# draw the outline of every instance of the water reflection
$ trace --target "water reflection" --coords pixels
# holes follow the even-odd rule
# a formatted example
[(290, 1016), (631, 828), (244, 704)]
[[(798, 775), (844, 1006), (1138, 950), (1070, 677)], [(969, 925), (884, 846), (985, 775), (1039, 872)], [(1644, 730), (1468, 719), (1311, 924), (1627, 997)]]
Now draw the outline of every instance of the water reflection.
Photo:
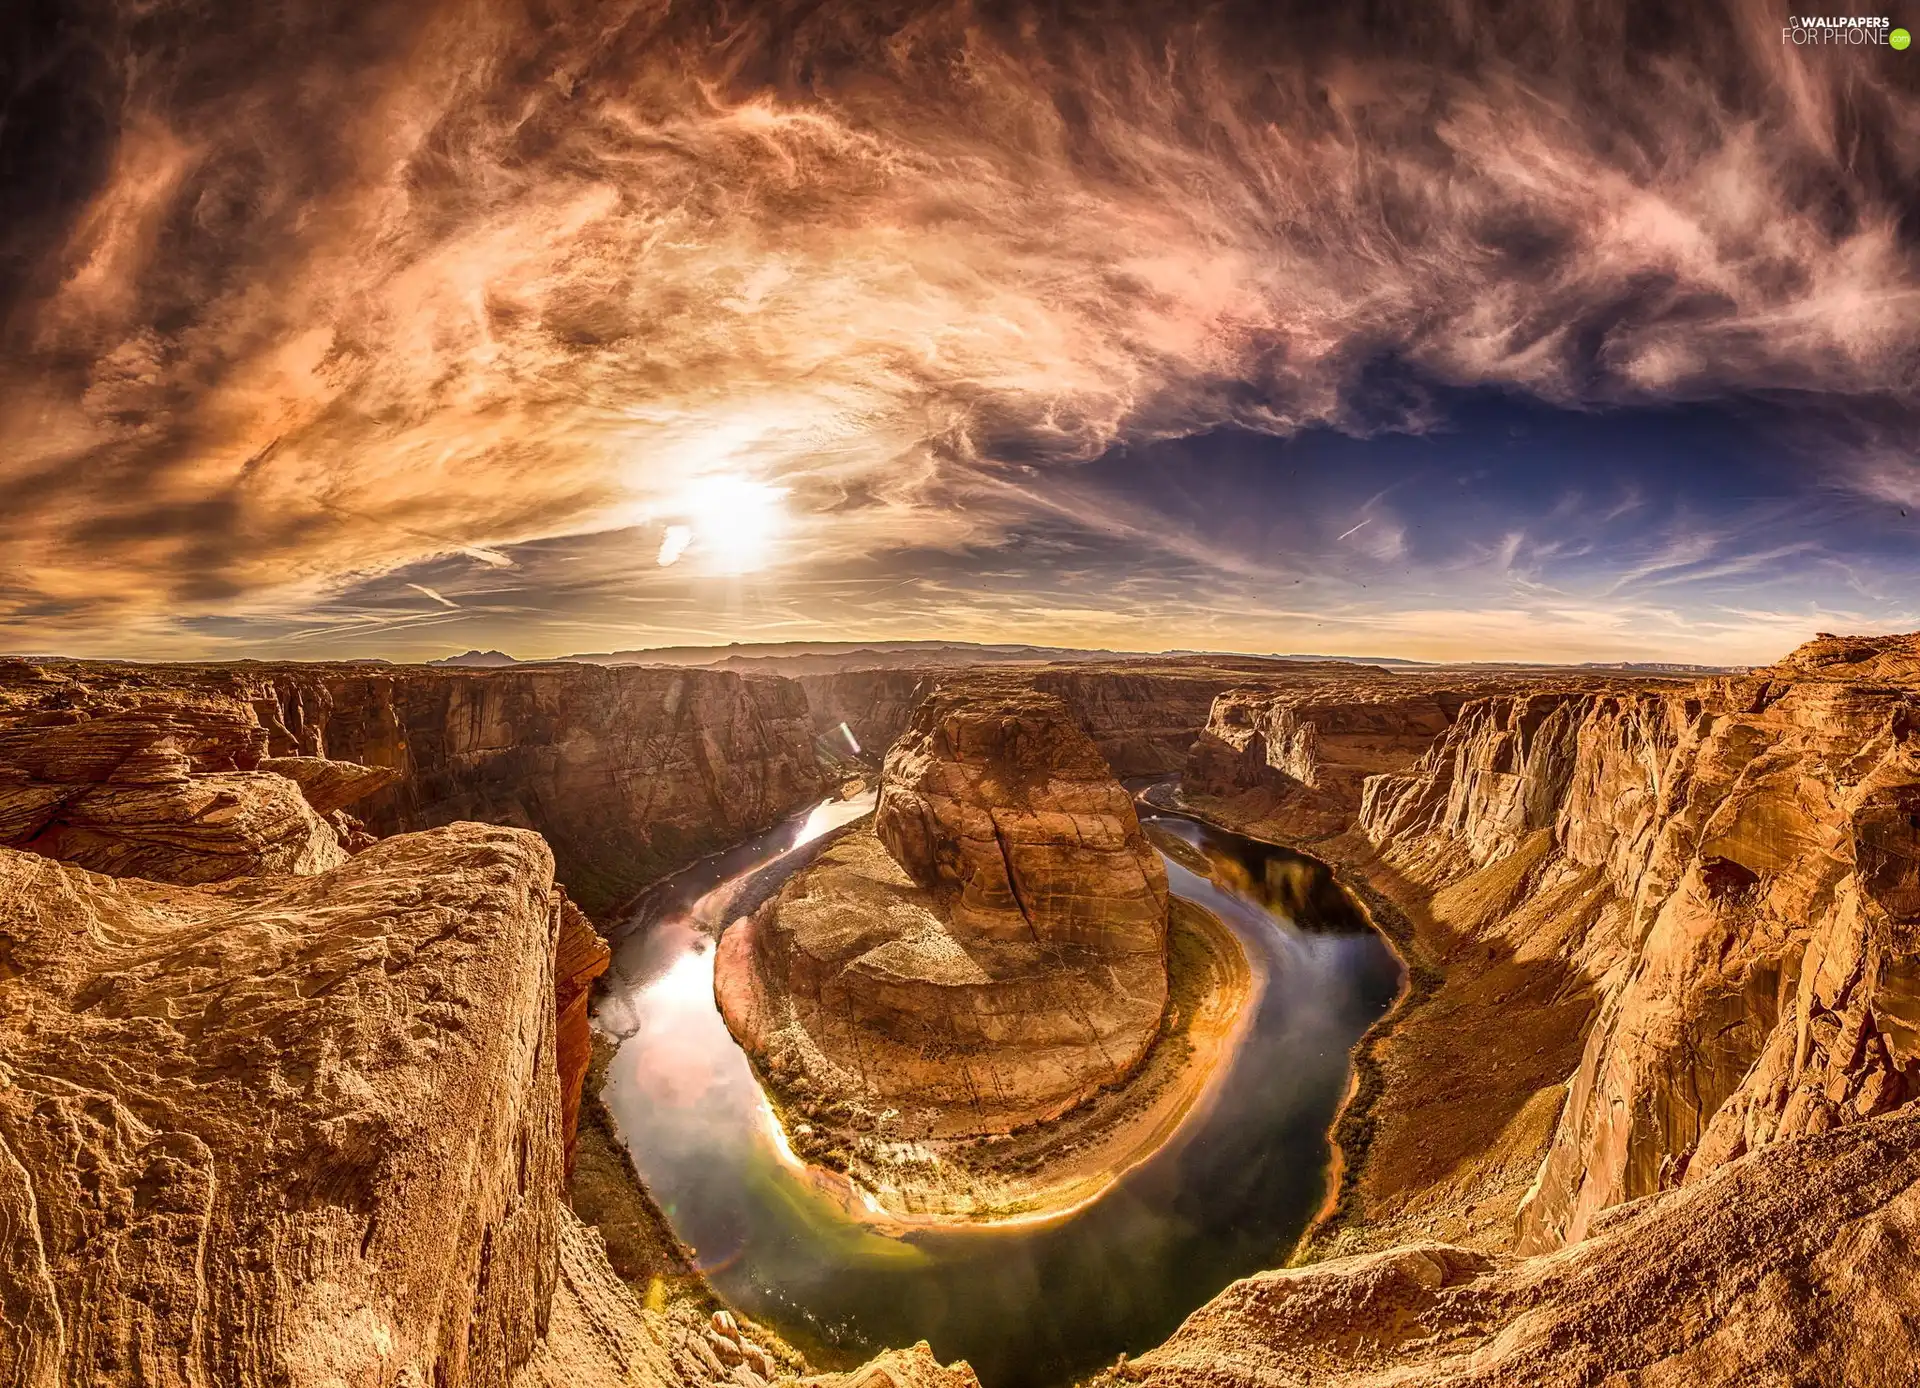
[(1163, 1340), (1187, 1314), (1234, 1278), (1275, 1264), (1303, 1228), (1324, 1195), (1327, 1126), (1345, 1088), (1351, 1044), (1390, 1004), (1399, 984), (1398, 963), (1316, 864), (1169, 813), (1143, 812), (1143, 822), (1166, 858), (1172, 890), (1214, 912), (1233, 929), (1265, 981), (1245, 1040), (1207, 1105), (1163, 1148), (1088, 1209), (1058, 1224), (985, 1231), (918, 1231), (896, 1239), (850, 1217), (780, 1158), (763, 1097), (713, 1005), (711, 923), (804, 853), (802, 834), (825, 832), (825, 821), (792, 824), (665, 886), (616, 950), (615, 982), (597, 1021), (623, 1038), (605, 1092), (644, 1178), (722, 1295), (774, 1324), (827, 1365), (850, 1363), (879, 1347), (928, 1339), (942, 1359), (968, 1358), (988, 1388), (1033, 1388), (1060, 1383)]

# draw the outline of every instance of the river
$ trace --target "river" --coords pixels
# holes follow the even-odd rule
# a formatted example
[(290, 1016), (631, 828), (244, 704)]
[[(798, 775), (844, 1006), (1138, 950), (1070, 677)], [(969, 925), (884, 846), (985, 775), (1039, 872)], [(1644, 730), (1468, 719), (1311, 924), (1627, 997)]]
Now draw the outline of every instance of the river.
[(928, 1340), (941, 1360), (969, 1359), (986, 1388), (1051, 1388), (1161, 1342), (1192, 1311), (1234, 1279), (1278, 1263), (1325, 1197), (1330, 1154), (1326, 1132), (1349, 1080), (1351, 1047), (1398, 994), (1399, 962), (1316, 861), (1142, 805), (1141, 821), (1162, 844), (1172, 891), (1213, 912), (1235, 932), (1262, 984), (1243, 1041), (1210, 1093), (1169, 1142), (1083, 1211), (1056, 1223), (987, 1230), (916, 1231), (895, 1238), (851, 1217), (783, 1160), (760, 1089), (712, 1002), (713, 936), (745, 878), (760, 881), (805, 858), (804, 844), (871, 807), (834, 801), (659, 884), (621, 930), (596, 1026), (620, 1039), (604, 1094), (645, 1181), (715, 1288), (734, 1305), (773, 1325), (824, 1367), (847, 1366), (877, 1349)]

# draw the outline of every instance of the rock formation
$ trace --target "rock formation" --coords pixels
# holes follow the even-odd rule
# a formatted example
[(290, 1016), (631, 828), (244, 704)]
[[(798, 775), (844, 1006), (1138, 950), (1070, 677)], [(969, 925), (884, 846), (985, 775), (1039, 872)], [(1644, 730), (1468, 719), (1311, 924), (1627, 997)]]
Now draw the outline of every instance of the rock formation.
[(1457, 690), (1411, 676), (1388, 676), (1290, 688), (1242, 687), (1223, 692), (1212, 705), (1205, 728), (1191, 746), (1183, 777), (1183, 788), (1195, 795), (1238, 800), (1242, 818), (1260, 818), (1285, 813), (1291, 839), (1304, 842), (1351, 825), (1366, 776), (1402, 769), (1418, 758), (1450, 724), (1464, 698)]
[(1129, 777), (1181, 771), (1193, 742), (1206, 726), (1215, 697), (1227, 689), (1315, 688), (1333, 679), (1367, 676), (1392, 678), (1378, 667), (1246, 657), (1210, 656), (1096, 661), (942, 672), (921, 667), (859, 669), (802, 677), (817, 731), (828, 735), (844, 721), (867, 752), (878, 758), (900, 736), (925, 694), (941, 683), (1032, 690), (1057, 697), (1072, 711), (1116, 776)]
[(535, 834), (465, 825), (382, 843), (318, 877), (262, 877), (195, 889), (99, 876), (37, 856), (0, 850), (0, 930), (8, 963), (0, 987), (0, 1266), (8, 1269), (0, 1377), (10, 1383), (500, 1383), (534, 1351), (553, 1294), (561, 1193), (560, 1100), (554, 1065), (552, 857)]
[(591, 1061), (592, 1033), (589, 1017), (592, 983), (607, 971), (612, 960), (609, 946), (562, 890), (556, 888), (557, 926), (554, 948), (554, 990), (556, 1021), (555, 1063), (560, 1089), (564, 1168), (569, 1178), (573, 1172), (583, 1085)]
[(1501, 672), (1449, 671), (1394, 673), (1370, 666), (1306, 667), (1294, 676), (1271, 675), (1221, 692), (1188, 753), (1181, 781), (1186, 794), (1215, 801), (1232, 820), (1245, 824), (1260, 822), (1292, 843), (1315, 842), (1353, 828), (1370, 778), (1411, 770), (1472, 700), (1537, 690), (1602, 692), (1619, 686), (1609, 677), (1538, 671)]
[(1911, 1112), (1769, 1149), (1694, 1186), (1628, 1207), (1597, 1223), (1588, 1241), (1558, 1255), (1519, 1259), (1430, 1242), (1244, 1279), (1193, 1314), (1173, 1337), (1104, 1380), (1179, 1388), (1552, 1388), (1572, 1384), (1636, 1385), (1640, 1388), (1778, 1384), (1895, 1388), (1913, 1382), (1913, 1345), (1920, 1340), (1920, 1247), (1911, 1235), (1920, 1212), (1920, 1116)]
[(561, 881), (589, 915), (605, 915), (654, 878), (769, 825), (822, 793), (803, 693), (791, 680), (719, 672), (559, 664), (491, 670), (356, 670), (349, 667), (274, 667), (265, 674), (256, 703), (275, 750), (347, 759), (396, 770), (397, 783), (363, 803), (366, 820), (379, 833), (393, 833), (467, 819), (534, 827), (553, 847)]
[[(1915, 813), (1920, 810), (1920, 678), (1913, 637), (1815, 641), (1772, 669), (1696, 682), (1528, 676), (1448, 706), (1445, 730), (1420, 757), (1362, 778), (1354, 833), (1326, 838), (1328, 816), (1270, 796), (1267, 832), (1297, 831), (1384, 892), (1389, 915), (1404, 915), (1415, 964), (1445, 972), (1435, 996), (1396, 1021), (1374, 1049), (1381, 1079), (1363, 1184), (1369, 1222), (1440, 1217), (1486, 1246), (1546, 1250), (1584, 1237), (1602, 1210), (1694, 1180), (1767, 1143), (1864, 1120), (1920, 1095), (1920, 966), (1913, 960)], [(1328, 738), (1301, 729), (1355, 716), (1271, 696), (1222, 699), (1195, 755), (1189, 789), (1228, 818), (1259, 774), (1309, 784)]]
[[(258, 840), (260, 849), (233, 871), (319, 870), (337, 859), (326, 843), (364, 844), (359, 824), (335, 820), (343, 793), (376, 836), (470, 819), (533, 828), (548, 837), (569, 893), (591, 916), (605, 916), (652, 879), (771, 824), (823, 793), (803, 691), (790, 679), (709, 671), (557, 664), (491, 669), (340, 665), (131, 666), (15, 661), (0, 670), (0, 690), (60, 705), (38, 711), (44, 720), (70, 716), (72, 706), (164, 704), (171, 724), (140, 736), (149, 770), (100, 728), (95, 752), (67, 754), (43, 731), (27, 728), (18, 738), (87, 771), (76, 783), (118, 767), (117, 777), (172, 775), (168, 736), (188, 751), (197, 781), (217, 772), (229, 780), (152, 794), (176, 802), (155, 810), (174, 820), (192, 816), (209, 843)], [(35, 813), (45, 796), (10, 790), (0, 753), (0, 834)], [(232, 780), (233, 773), (270, 770), (297, 781), (315, 815), (335, 823), (336, 835), (318, 838), (295, 793), (278, 779)], [(127, 836), (118, 825), (96, 825), (85, 803), (73, 806), (72, 840)], [(315, 760), (376, 768), (345, 781)], [(90, 859), (105, 871), (136, 871), (137, 858)], [(121, 794), (118, 813), (146, 811)]]
[(1251, 680), (1289, 680), (1312, 676), (1323, 668), (1307, 663), (1213, 657), (1188, 660), (1139, 661), (1087, 667), (1059, 666), (1038, 670), (1030, 677), (1033, 689), (1058, 697), (1072, 710), (1115, 774), (1124, 778), (1180, 771), (1195, 737), (1206, 724), (1213, 699), (1226, 687)]
[(1417, 770), (1371, 784), (1361, 827), (1404, 865), (1430, 879), (1510, 861), (1537, 834), (1535, 876), (1586, 875), (1592, 928), (1570, 943), (1601, 1001), (1547, 1159), (1521, 1219), (1521, 1247), (1546, 1249), (1584, 1236), (1597, 1211), (1681, 1183), (1768, 1143), (1869, 1118), (1920, 1094), (1920, 954), (1909, 938), (1920, 916), (1915, 863), (1920, 853), (1920, 682), (1904, 658), (1913, 642), (1814, 643), (1772, 669), (1705, 682), (1683, 691), (1493, 699), (1471, 705)]
[(928, 690), (939, 680), (941, 673), (918, 667), (852, 670), (797, 678), (805, 693), (814, 730), (837, 752), (847, 751), (835, 734), (844, 722), (865, 756), (878, 763), (901, 733)]
[[(534, 833), (468, 823), (385, 840), (319, 876), (259, 876), (195, 888), (109, 878), (37, 855), (0, 849), (0, 1382), (34, 1388), (80, 1383), (175, 1388), (332, 1388), (344, 1382), (554, 1388), (760, 1388), (781, 1366), (738, 1350), (732, 1368), (702, 1338), (686, 1305), (651, 1309), (613, 1275), (600, 1242), (563, 1205), (565, 1018), (555, 1019), (556, 958), (577, 987), (605, 952), (553, 886), (551, 853)], [(877, 1361), (896, 1383), (920, 1388), (973, 1388), (969, 1372), (941, 1368), (924, 1349)], [(876, 1381), (872, 1368), (818, 1383)]]
[(316, 873), (345, 863), (349, 851), (370, 841), (343, 809), (393, 780), (393, 772), (315, 758), (270, 758), (267, 737), (247, 703), (215, 692), (140, 687), (94, 687), (19, 661), (0, 668), (0, 842), (103, 872), (185, 884), (213, 882), (261, 873)]
[(785, 1091), (900, 1113), (896, 1132), (946, 1136), (1001, 1132), (1057, 1115), (1134, 1070), (1158, 1031), (1166, 996), (1167, 889), (1164, 870), (1140, 831), (1131, 802), (1069, 710), (1058, 700), (1015, 687), (943, 687), (926, 700), (888, 756), (876, 818), (834, 845), (723, 938), (716, 977), (719, 1000), (733, 1033)]

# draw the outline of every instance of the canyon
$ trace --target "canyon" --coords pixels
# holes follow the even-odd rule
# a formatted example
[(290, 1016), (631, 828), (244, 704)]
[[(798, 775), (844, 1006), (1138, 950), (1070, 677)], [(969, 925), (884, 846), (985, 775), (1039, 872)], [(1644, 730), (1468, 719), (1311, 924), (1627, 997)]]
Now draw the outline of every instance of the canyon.
[[(797, 1150), (842, 1170), (857, 1166), (861, 1186), (896, 1216), (956, 1211), (1035, 1215), (1045, 1204), (1034, 1192), (1058, 1183), (1047, 1162), (1016, 1183), (970, 1169), (1005, 1152), (977, 1141), (1036, 1131), (1101, 1097), (1151, 1126), (1167, 1117), (1132, 1091), (1168, 1017), (1170, 902), (1165, 871), (1139, 826), (1132, 802), (1066, 701), (1021, 682), (974, 677), (942, 683), (928, 692), (886, 755), (873, 822), (854, 825), (754, 912), (728, 927), (720, 943), (714, 985), (722, 1016), (774, 1092)], [(1226, 981), (1247, 974), (1236, 945), (1216, 926), (1190, 926), (1224, 962), (1211, 972)], [(1084, 1112), (1076, 1145), (1102, 1153), (1101, 1176), (1120, 1155)], [(1172, 1061), (1147, 1068), (1153, 1087), (1192, 1099), (1192, 1086), (1170, 1086)], [(1085, 1198), (1085, 1181), (1066, 1180), (1071, 1201)], [(1203, 1008), (1211, 1018), (1226, 1001), (1209, 996)]]
[[(1920, 1326), (1913, 1236), (1920, 1206), (1920, 637), (1818, 638), (1771, 667), (1715, 678), (1549, 670), (1417, 670), (1195, 656), (960, 671), (858, 669), (802, 676), (630, 667), (147, 666), (4, 660), (0, 678), (0, 1381), (754, 1384), (808, 1369), (767, 1330), (723, 1319), (684, 1269), (611, 1269), (600, 1235), (568, 1209), (567, 1180), (590, 1055), (584, 1012), (619, 906), (650, 880), (828, 795), (848, 767), (831, 734), (844, 721), (879, 772), (880, 805), (722, 937), (722, 1009), (779, 1094), (804, 1077), (821, 1109), (901, 1111), (902, 1134), (976, 1137), (1049, 1122), (1140, 1074), (1165, 1010), (1172, 904), (1118, 777), (1162, 776), (1149, 796), (1329, 862), (1407, 962), (1408, 994), (1360, 1045), (1328, 1208), (1288, 1267), (1235, 1283), (1110, 1379), (1190, 1384), (1902, 1382)], [(862, 1388), (971, 1381), (925, 1351), (893, 1351), (844, 1377)]]

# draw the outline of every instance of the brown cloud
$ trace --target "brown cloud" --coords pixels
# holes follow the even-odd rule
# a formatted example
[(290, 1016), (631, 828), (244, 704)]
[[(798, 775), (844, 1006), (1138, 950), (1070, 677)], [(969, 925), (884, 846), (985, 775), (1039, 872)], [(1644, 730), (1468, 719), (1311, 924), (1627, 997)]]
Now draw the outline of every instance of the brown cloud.
[(1577, 3), (1350, 20), (1227, 7), (1172, 21), (1140, 9), (815, 4), (704, 11), (658, 3), (220, 6), (218, 22), (184, 1), (108, 10), (80, 37), (95, 60), (54, 70), (110, 116), (89, 149), (100, 176), (85, 191), (45, 184), (7, 314), (0, 420), (0, 626), (11, 645), (70, 645), (82, 631), (148, 649), (179, 649), (179, 616), (300, 610), (347, 584), (428, 556), (645, 523), (644, 569), (699, 478), (720, 473), (787, 490), (772, 559), (784, 572), (889, 545), (986, 542), (1025, 514), (1024, 470), (1086, 461), (1112, 443), (1232, 422), (1282, 433), (1312, 421), (1420, 427), (1420, 398), (1368, 398), (1364, 368), (1386, 354), (1439, 382), (1501, 384), (1575, 404), (1775, 389), (1912, 396), (1920, 322), (1913, 258), (1920, 106), (1895, 54), (1786, 49), (1765, 6), (1605, 12)]

